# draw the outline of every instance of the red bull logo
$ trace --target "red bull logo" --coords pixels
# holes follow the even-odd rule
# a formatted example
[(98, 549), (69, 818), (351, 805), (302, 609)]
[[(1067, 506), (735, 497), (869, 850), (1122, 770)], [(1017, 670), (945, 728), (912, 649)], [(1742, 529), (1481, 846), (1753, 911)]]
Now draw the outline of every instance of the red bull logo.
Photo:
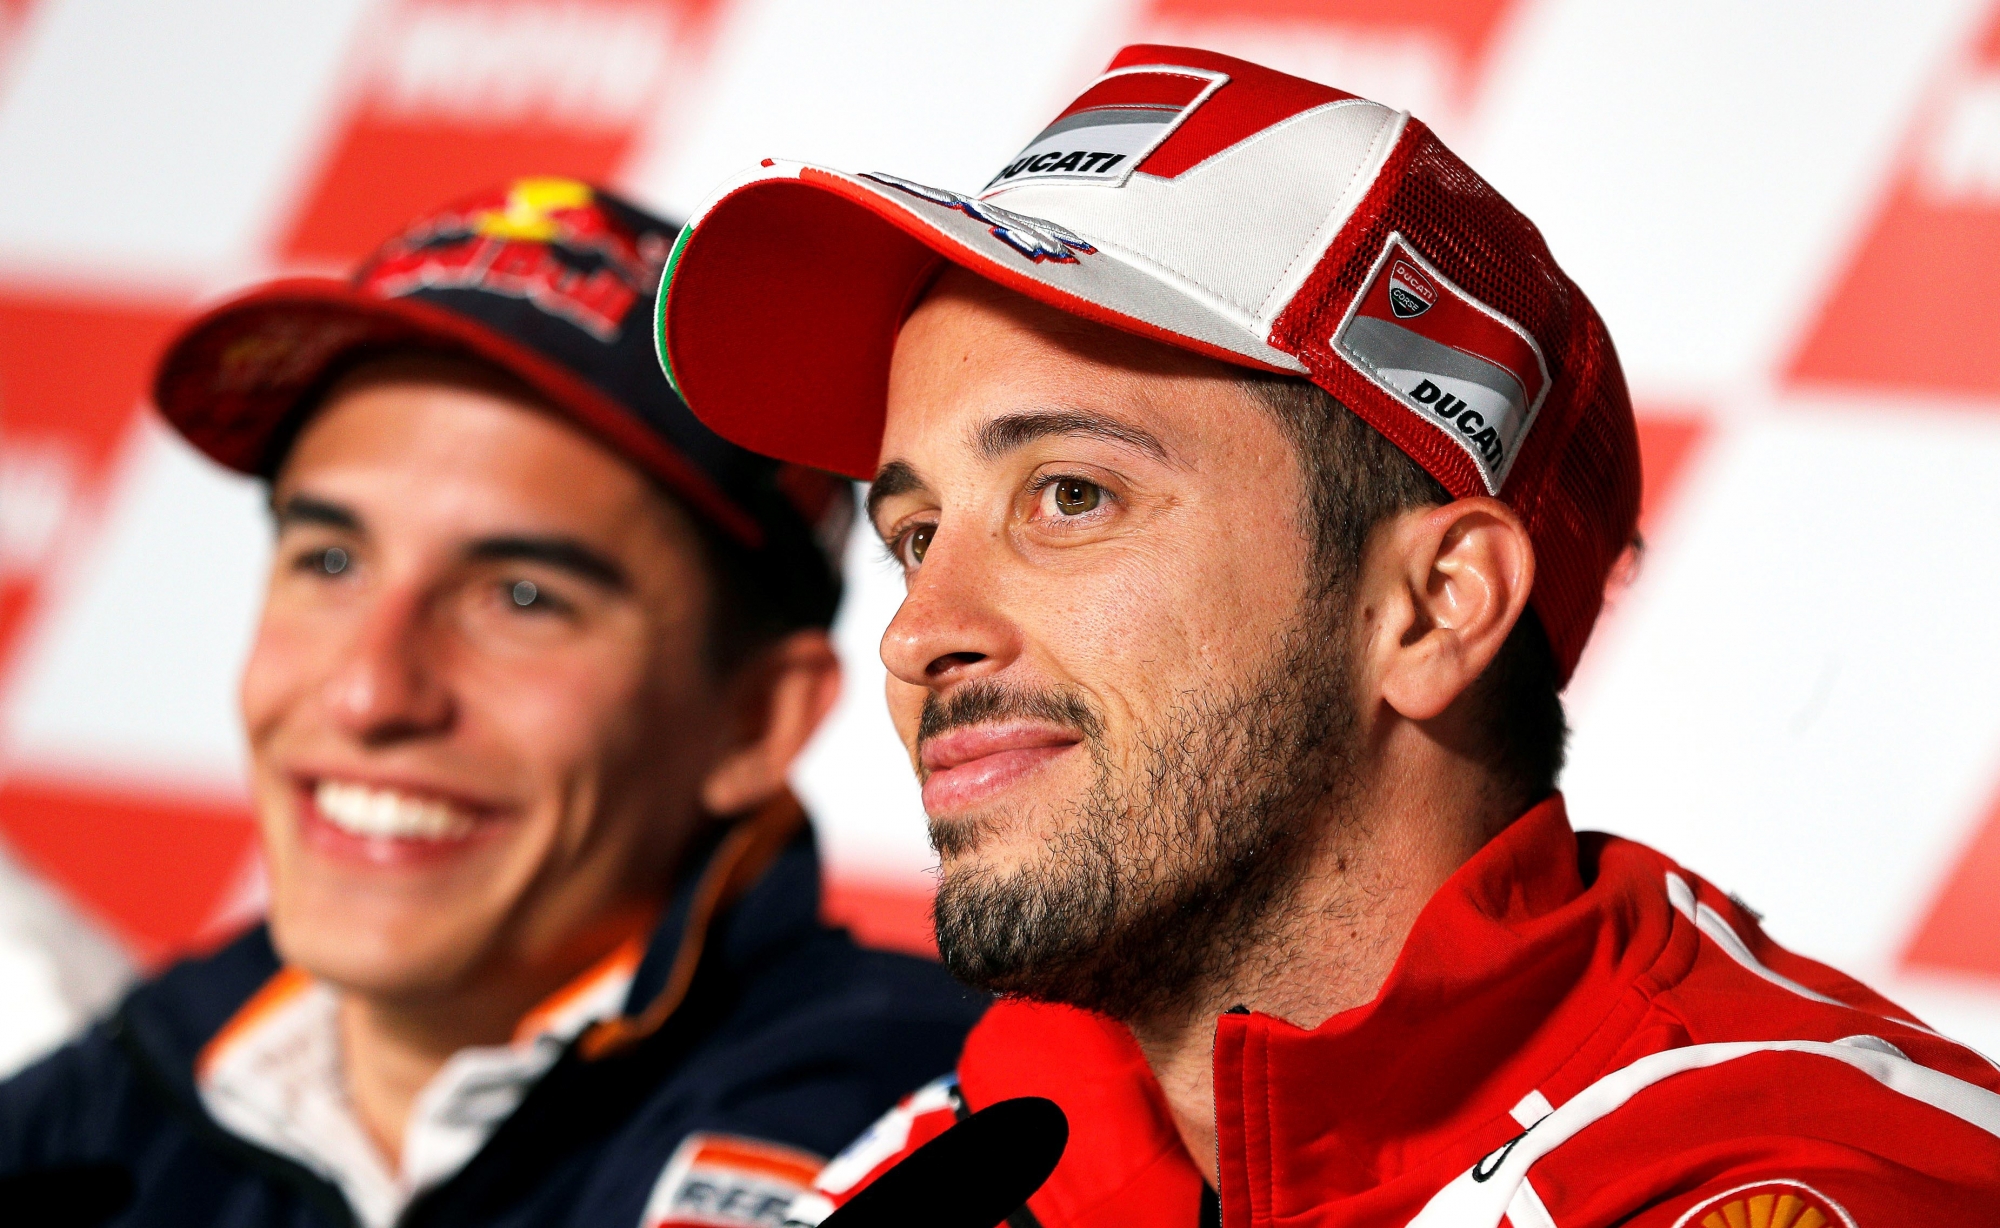
[(468, 221), (473, 232), (495, 238), (575, 245), (602, 240), (608, 229), (600, 212), (592, 208), (595, 193), (589, 185), (572, 179), (543, 177), (520, 180), (509, 186), (499, 206), (472, 210)]
[(524, 299), (608, 342), (616, 338), (633, 305), (657, 283), (661, 253), (648, 251), (597, 203), (591, 186), (571, 179), (533, 178), (516, 181), (500, 194), (479, 199), (426, 220), (389, 245), (362, 277), (362, 288), (385, 297), (400, 297), (427, 289), (470, 289)]

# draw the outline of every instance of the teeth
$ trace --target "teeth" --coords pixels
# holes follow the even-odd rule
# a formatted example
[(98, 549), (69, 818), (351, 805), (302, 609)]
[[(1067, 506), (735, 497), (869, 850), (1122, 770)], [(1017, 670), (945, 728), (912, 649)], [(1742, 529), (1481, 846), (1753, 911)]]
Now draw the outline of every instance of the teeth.
[(360, 836), (404, 839), (445, 840), (462, 838), (471, 832), (475, 823), (442, 801), (415, 798), (396, 791), (322, 779), (315, 790), (315, 800), (320, 814), (336, 827)]

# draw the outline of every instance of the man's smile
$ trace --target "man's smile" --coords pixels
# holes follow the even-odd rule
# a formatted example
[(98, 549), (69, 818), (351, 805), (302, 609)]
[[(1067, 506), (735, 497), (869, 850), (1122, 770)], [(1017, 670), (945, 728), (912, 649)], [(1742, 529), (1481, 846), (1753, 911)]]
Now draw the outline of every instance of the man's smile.
[(1013, 720), (962, 727), (924, 739), (918, 750), (924, 808), (932, 817), (945, 817), (991, 798), (1080, 744), (1084, 738), (1078, 731), (1045, 721)]
[(385, 865), (425, 862), (456, 853), (496, 825), (500, 807), (410, 782), (390, 782), (329, 773), (297, 777), (294, 785), (302, 831), (313, 848), (342, 859)]

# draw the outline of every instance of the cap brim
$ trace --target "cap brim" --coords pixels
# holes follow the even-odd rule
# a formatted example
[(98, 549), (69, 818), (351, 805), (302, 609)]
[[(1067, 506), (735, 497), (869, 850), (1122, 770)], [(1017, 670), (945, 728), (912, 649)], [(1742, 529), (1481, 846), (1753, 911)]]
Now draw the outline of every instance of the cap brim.
[(689, 407), (717, 433), (753, 451), (867, 480), (875, 471), (883, 426), (890, 358), (898, 328), (940, 258), (1065, 312), (1238, 365), (1304, 375), (1300, 361), (1268, 344), (1248, 313), (1235, 314), (1164, 268), (1066, 227), (886, 176), (857, 176), (803, 164), (771, 163), (718, 193), (684, 230), (668, 266), (655, 322), (663, 364)]
[(221, 304), (191, 322), (168, 345), (156, 369), (154, 396), (159, 411), (196, 447), (222, 465), (250, 475), (271, 476), (307, 397), (323, 391), (328, 374), (363, 352), (406, 346), (434, 347), (483, 360), (517, 377), (556, 410), (668, 487), (732, 536), (754, 547), (762, 544), (763, 530), (684, 457), (586, 380), (533, 350), (472, 319), (418, 300), (377, 298), (334, 278), (299, 278), (273, 282)]

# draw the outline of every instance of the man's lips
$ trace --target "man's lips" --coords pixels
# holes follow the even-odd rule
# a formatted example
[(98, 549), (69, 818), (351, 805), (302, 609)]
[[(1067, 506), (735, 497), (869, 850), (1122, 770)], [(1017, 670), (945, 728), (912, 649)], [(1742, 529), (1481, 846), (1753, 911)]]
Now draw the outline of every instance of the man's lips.
[(935, 818), (975, 805), (1005, 790), (1025, 776), (1078, 745), (1083, 738), (1074, 730), (1042, 722), (1004, 722), (952, 730), (925, 740), (919, 747), (919, 762), (923, 777), (922, 795), (926, 811)]

